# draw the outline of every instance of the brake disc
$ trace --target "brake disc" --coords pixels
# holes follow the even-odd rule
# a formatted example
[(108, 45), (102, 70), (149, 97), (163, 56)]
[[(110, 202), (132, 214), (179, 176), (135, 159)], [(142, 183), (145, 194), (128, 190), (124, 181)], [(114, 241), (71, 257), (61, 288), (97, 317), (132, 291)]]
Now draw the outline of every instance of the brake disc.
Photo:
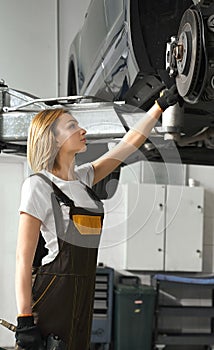
[(199, 98), (203, 90), (205, 82), (205, 53), (203, 35), (203, 24), (200, 13), (194, 9), (189, 9), (185, 11), (185, 12), (181, 20), (179, 29), (178, 34), (178, 44), (176, 50), (175, 55), (177, 62), (177, 68), (178, 72), (176, 79), (177, 87), (180, 95), (187, 101), (191, 103), (195, 103)]
[(181, 20), (178, 32), (177, 41), (173, 51), (172, 57), (174, 57), (175, 61), (171, 67), (173, 72), (176, 77), (176, 82), (179, 93), (184, 99), (185, 101), (193, 104), (199, 101), (210, 101), (214, 100), (214, 0), (205, 0), (200, 2), (200, 6), (193, 6), (185, 11)]

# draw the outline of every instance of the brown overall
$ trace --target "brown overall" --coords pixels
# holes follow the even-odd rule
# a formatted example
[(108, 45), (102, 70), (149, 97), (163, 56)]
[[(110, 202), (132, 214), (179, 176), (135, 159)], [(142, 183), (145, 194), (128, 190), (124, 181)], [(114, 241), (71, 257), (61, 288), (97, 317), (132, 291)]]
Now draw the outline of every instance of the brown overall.
[[(48, 336), (51, 333), (60, 337), (66, 344), (66, 350), (88, 350), (90, 347), (90, 340), (93, 310), (94, 290), (95, 284), (97, 253), (104, 214), (103, 213), (103, 204), (93, 191), (86, 186), (87, 192), (97, 205), (97, 209), (87, 209), (75, 206), (73, 201), (66, 196), (59, 188), (46, 177), (40, 174), (37, 174), (53, 187), (52, 198), (52, 202), (59, 247), (59, 253), (52, 262), (40, 267), (37, 273), (33, 288), (33, 310), (38, 316), (38, 324), (44, 337)], [(67, 229), (65, 230), (62, 218), (62, 213), (60, 207), (60, 201), (70, 208), (70, 221)]]

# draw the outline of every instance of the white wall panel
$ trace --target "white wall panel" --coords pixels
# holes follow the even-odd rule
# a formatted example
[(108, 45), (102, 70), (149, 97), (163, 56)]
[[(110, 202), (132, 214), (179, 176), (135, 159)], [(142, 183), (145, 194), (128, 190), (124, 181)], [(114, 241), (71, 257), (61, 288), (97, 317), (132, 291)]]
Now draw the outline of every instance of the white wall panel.
[(0, 0), (0, 21), (1, 43), (0, 68), (0, 78), (3, 78), (10, 87), (27, 92), (40, 97), (48, 97), (57, 95), (58, 54), (57, 39), (57, 0), (20, 0), (16, 1), (12, 0)]
[[(0, 236), (0, 279), (1, 283), (0, 288), (0, 317), (14, 323), (16, 320), (17, 313), (15, 295), (15, 259), (16, 245), (18, 226), (19, 215), (18, 210), (20, 202), (21, 187), (24, 179), (27, 173), (26, 164), (24, 158), (12, 156), (4, 156), (0, 155)], [(10, 346), (14, 345), (14, 334), (1, 326), (0, 331), (0, 346)]]
[(0, 79), (3, 78), (10, 87), (27, 92), (39, 97), (44, 97), (65, 96), (67, 93), (67, 84), (68, 64), (69, 48), (72, 41), (83, 24), (85, 14), (91, 0), (19, 0), (15, 2), (14, 0), (0, 0), (0, 19), (1, 41), (0, 70)]

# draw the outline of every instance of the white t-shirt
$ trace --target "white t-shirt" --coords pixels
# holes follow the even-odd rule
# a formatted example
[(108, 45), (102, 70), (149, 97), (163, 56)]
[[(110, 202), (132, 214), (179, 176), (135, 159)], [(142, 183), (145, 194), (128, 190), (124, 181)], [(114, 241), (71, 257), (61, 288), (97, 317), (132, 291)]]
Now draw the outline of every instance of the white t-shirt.
[[(53, 191), (52, 187), (48, 184), (40, 176), (33, 176), (27, 178), (23, 183), (21, 195), (21, 203), (19, 209), (20, 212), (25, 212), (37, 218), (42, 222), (40, 230), (45, 240), (48, 251), (48, 255), (42, 260), (42, 265), (46, 264), (54, 260), (59, 251), (57, 236), (51, 199), (51, 194)], [(73, 200), (75, 205), (86, 208), (97, 208), (95, 203), (88, 194), (84, 185), (85, 184), (92, 188), (94, 177), (94, 170), (91, 163), (87, 163), (83, 165), (75, 168), (75, 172), (77, 180), (71, 181), (65, 181), (44, 170), (40, 172), (45, 175), (59, 187), (67, 196)], [(65, 230), (69, 222), (69, 208), (62, 204), (61, 207), (63, 215)]]

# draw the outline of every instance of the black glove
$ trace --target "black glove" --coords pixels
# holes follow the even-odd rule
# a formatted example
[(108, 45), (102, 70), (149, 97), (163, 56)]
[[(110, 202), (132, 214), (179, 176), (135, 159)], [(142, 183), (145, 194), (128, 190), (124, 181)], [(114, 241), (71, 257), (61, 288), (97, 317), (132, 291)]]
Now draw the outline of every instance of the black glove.
[(43, 341), (38, 327), (35, 325), (33, 316), (25, 316), (21, 317), (17, 317), (17, 326), (15, 336), (17, 345), (18, 345), (22, 348), (28, 350), (45, 350), (44, 343)]
[(169, 106), (173, 106), (174, 105), (178, 102), (180, 103), (182, 98), (179, 96), (176, 85), (172, 85), (169, 89), (164, 90), (163, 94), (158, 98), (156, 102), (157, 102), (162, 111), (165, 111)]

